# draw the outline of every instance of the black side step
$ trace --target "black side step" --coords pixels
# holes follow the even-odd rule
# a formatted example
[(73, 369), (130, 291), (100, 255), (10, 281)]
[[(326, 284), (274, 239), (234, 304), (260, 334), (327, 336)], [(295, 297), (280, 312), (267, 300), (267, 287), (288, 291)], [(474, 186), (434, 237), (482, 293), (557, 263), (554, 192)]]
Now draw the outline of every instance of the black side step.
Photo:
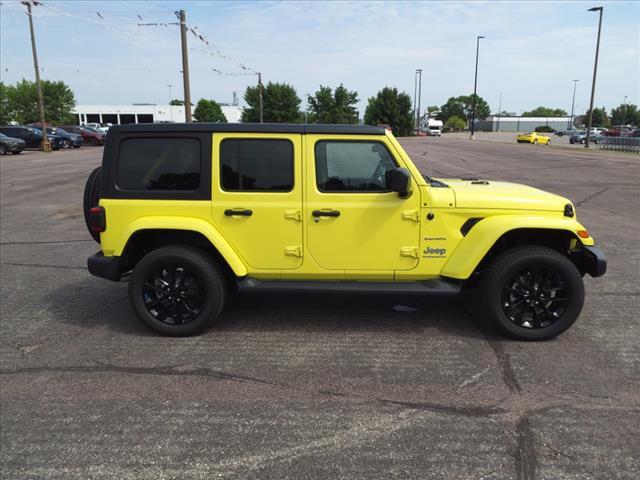
[(407, 294), (438, 295), (456, 295), (461, 291), (462, 281), (443, 279), (437, 279), (412, 282), (376, 282), (354, 281), (296, 281), (262, 280), (247, 277), (236, 280), (240, 292), (273, 292), (284, 291), (307, 292), (343, 293)]

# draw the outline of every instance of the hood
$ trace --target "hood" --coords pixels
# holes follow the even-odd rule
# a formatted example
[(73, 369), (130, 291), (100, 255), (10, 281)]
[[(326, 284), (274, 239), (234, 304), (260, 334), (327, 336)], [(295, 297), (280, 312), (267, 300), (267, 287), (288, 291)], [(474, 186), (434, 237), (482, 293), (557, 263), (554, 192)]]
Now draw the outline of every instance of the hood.
[(566, 198), (528, 186), (513, 183), (485, 180), (442, 180), (455, 192), (456, 208), (538, 210), (563, 212), (566, 204), (571, 202)]

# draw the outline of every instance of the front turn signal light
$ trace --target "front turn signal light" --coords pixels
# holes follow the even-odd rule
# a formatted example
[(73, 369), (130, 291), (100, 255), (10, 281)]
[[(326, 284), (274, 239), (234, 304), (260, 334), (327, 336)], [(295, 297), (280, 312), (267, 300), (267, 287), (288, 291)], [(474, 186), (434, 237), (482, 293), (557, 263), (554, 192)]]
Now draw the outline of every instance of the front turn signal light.
[(581, 238), (585, 238), (585, 239), (590, 237), (588, 231), (584, 230), (579, 230), (575, 233)]

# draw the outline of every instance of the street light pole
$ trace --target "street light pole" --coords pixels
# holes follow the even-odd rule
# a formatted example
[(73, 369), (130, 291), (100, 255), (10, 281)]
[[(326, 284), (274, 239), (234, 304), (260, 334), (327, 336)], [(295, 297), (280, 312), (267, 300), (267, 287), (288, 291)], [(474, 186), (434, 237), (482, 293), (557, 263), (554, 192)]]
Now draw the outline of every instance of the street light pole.
[(261, 73), (258, 73), (258, 82), (259, 104), (259, 123), (263, 123), (263, 87), (261, 77)]
[(420, 122), (421, 114), (420, 116), (421, 102), (421, 85), (422, 73), (422, 69), (417, 69), (418, 75), (418, 97), (417, 114), (418, 118), (417, 119), (417, 130), (419, 131), (420, 126)]
[(570, 127), (573, 128), (574, 126), (574, 113), (575, 99), (577, 82), (580, 80), (575, 79), (573, 80), (574, 84), (573, 94), (572, 101), (571, 114)]
[(471, 130), (470, 139), (474, 139), (475, 126), (476, 100), (477, 83), (478, 69), (479, 45), (479, 40), (485, 38), (484, 36), (477, 36), (477, 48), (476, 53), (475, 72), (474, 89), (472, 101), (472, 111)]
[(592, 12), (599, 11), (599, 19), (596, 50), (594, 65), (594, 69), (590, 105), (586, 137), (585, 140), (585, 148), (589, 148), (592, 123), (595, 90), (598, 60), (601, 30), (603, 10), (602, 6), (598, 7), (593, 7), (587, 10)]
[(413, 115), (414, 129), (417, 135), (418, 130), (417, 117), (418, 116), (417, 109), (417, 81), (418, 71), (417, 68), (414, 74), (414, 87), (413, 106), (414, 110)]
[(503, 93), (501, 90), (500, 95), (499, 104), (498, 115), (497, 130), (495, 131), (499, 132), (500, 127), (501, 109), (502, 97)]
[(170, 118), (171, 122), (173, 121), (172, 114), (172, 107), (171, 102), (172, 100), (171, 89), (173, 86), (172, 84), (168, 84), (167, 86), (169, 89), (169, 100)]

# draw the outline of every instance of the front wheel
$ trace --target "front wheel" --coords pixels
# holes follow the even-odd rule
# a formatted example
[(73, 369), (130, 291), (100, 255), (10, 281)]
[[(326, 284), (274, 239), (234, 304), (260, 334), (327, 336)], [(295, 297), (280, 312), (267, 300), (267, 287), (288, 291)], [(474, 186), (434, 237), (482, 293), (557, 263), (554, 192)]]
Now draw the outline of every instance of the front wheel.
[(70, 141), (66, 139), (62, 141), (62, 148), (65, 149), (71, 149), (72, 147), (72, 145)]
[(153, 251), (142, 258), (135, 267), (129, 283), (129, 298), (131, 306), (138, 317), (146, 326), (159, 333), (170, 336), (186, 336), (198, 333), (211, 325), (219, 315), (224, 307), (226, 296), (226, 283), (219, 265), (202, 250), (188, 246), (177, 245), (162, 247)]
[(6, 149), (5, 145), (0, 144), (0, 155), (5, 155), (7, 153), (7, 149)]
[(481, 287), (481, 294), (484, 310), (491, 322), (506, 335), (521, 340), (544, 340), (552, 338), (567, 330), (576, 320), (581, 312), (584, 300), (584, 285), (579, 271), (568, 258), (556, 251), (545, 247), (533, 246), (524, 246), (511, 249), (499, 255), (489, 266), (484, 275)]
[(534, 145), (538, 143), (538, 141), (536, 138), (533, 142)]

